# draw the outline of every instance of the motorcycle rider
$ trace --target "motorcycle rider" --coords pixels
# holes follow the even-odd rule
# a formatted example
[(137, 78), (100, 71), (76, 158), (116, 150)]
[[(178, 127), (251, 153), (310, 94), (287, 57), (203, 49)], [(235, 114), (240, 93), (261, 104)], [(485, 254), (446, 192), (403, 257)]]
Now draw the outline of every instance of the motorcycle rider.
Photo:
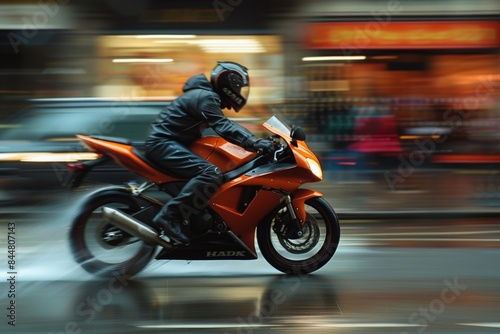
[(249, 151), (261, 151), (266, 154), (272, 152), (274, 145), (270, 140), (258, 138), (248, 130), (224, 116), (222, 109), (227, 108), (239, 112), (247, 102), (249, 90), (249, 77), (247, 68), (237, 63), (225, 61), (217, 64), (212, 71), (210, 81), (201, 73), (188, 79), (183, 88), (183, 93), (167, 106), (151, 124), (146, 144), (146, 156), (172, 175), (189, 180), (177, 195), (166, 203), (158, 214), (153, 218), (153, 223), (163, 230), (168, 237), (181, 244), (189, 244), (189, 237), (184, 228), (189, 224), (190, 215), (198, 213), (206, 206), (210, 198), (214, 196), (223, 181), (223, 175), (219, 168), (189, 150), (190, 143), (201, 137), (204, 128), (209, 127), (224, 139)]

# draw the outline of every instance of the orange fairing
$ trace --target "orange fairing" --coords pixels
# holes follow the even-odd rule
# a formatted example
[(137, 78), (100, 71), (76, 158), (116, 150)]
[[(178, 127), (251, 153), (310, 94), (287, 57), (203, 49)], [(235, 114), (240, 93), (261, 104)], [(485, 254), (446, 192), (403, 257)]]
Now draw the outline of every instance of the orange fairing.
[(295, 213), (300, 223), (303, 224), (306, 220), (306, 216), (305, 203), (308, 199), (316, 197), (321, 197), (324, 195), (319, 192), (314, 190), (304, 189), (300, 188), (293, 195), (292, 201), (292, 205), (295, 210)]
[(232, 231), (254, 252), (254, 232), (258, 223), (278, 206), (283, 199), (283, 195), (276, 192), (271, 189), (262, 188), (258, 190), (254, 198), (241, 213), (238, 209), (238, 202), (241, 197), (245, 186), (258, 185), (267, 184), (267, 186), (282, 190), (291, 193), (293, 206), (297, 216), (301, 224), (305, 223), (306, 217), (304, 202), (311, 198), (323, 196), (320, 192), (304, 189), (297, 189), (301, 184), (288, 180), (294, 180), (290, 175), (294, 173), (294, 168), (280, 172), (281, 176), (275, 173), (268, 176), (242, 176), (230, 182), (223, 185), (217, 195), (211, 199), (210, 204), (213, 208), (229, 226)]
[(123, 167), (158, 184), (175, 181), (179, 179), (164, 174), (151, 166), (139, 158), (133, 151), (133, 147), (132, 145), (108, 141), (103, 140), (84, 135), (76, 135), (81, 140), (91, 149), (97, 153), (110, 156), (113, 160)]
[(190, 148), (193, 152), (199, 155), (206, 160), (219, 167), (222, 172), (226, 172), (244, 164), (255, 158), (257, 154), (247, 151), (240, 147), (231, 143), (220, 137), (203, 137), (192, 144)]
[(212, 207), (228, 225), (233, 232), (255, 253), (254, 238), (254, 234), (257, 224), (275, 208), (280, 204), (281, 197), (277, 194), (268, 190), (258, 190), (256, 196), (248, 205), (242, 213), (237, 208), (238, 200), (241, 196), (244, 187), (237, 186), (233, 187), (228, 187), (224, 184), (223, 189), (209, 202)]
[[(310, 198), (322, 196), (322, 194), (318, 192), (305, 189), (298, 189), (310, 175), (304, 170), (299, 170), (295, 167), (270, 173), (251, 176), (249, 175), (243, 175), (223, 185), (216, 196), (211, 199), (210, 204), (213, 208), (229, 226), (232, 231), (252, 250), (254, 250), (254, 232), (258, 223), (271, 212), (278, 207), (283, 199), (283, 194), (288, 193), (292, 196), (292, 204), (301, 223), (305, 222), (306, 216), (304, 202)], [(253, 186), (260, 188), (255, 196), (245, 208), (242, 213), (238, 208), (239, 200), (241, 199), (244, 189)], [(297, 175), (305, 176), (301, 181)], [(277, 192), (278, 189), (281, 193)]]

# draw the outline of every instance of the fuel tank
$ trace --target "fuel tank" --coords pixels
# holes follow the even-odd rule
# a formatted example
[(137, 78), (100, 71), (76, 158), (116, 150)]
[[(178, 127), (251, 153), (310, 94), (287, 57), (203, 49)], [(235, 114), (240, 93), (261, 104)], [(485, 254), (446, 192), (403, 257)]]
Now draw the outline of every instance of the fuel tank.
[(257, 153), (247, 151), (240, 147), (227, 141), (221, 137), (213, 136), (200, 138), (189, 147), (193, 152), (220, 168), (222, 172), (226, 172), (238, 167), (253, 159), (257, 156)]

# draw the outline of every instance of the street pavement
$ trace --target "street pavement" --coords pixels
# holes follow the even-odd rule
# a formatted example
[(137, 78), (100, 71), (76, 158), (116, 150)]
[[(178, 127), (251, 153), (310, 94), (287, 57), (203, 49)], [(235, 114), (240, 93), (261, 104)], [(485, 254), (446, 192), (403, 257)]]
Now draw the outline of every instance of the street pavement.
[[(342, 229), (342, 237), (336, 254), (325, 267), (308, 276), (285, 276), (273, 269), (260, 255), (258, 260), (246, 261), (154, 261), (134, 278), (119, 273), (113, 278), (99, 279), (87, 273), (74, 262), (69, 252), (65, 217), (58, 217), (47, 213), (28, 219), (16, 217), (17, 260), (14, 286), (8, 279), (12, 277), (2, 265), (5, 278), (0, 284), (2, 313), (1, 333), (45, 334), (56, 333), (298, 333), (438, 334), (459, 333), (469, 334), (498, 333), (500, 326), (500, 261), (500, 223), (472, 221), (467, 225), (449, 225), (444, 221), (436, 221), (432, 224), (415, 221), (409, 226), (407, 222), (346, 224)], [(7, 246), (6, 240), (1, 239), (2, 249)], [(7, 226), (7, 221), (0, 221), (2, 226)], [(9, 309), (12, 300), (16, 306)]]

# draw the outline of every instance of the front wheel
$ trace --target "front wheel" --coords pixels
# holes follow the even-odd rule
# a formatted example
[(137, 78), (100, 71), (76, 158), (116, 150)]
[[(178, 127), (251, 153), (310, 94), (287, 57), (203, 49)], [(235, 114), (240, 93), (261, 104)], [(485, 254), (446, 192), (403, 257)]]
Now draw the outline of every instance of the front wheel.
[(131, 276), (142, 270), (148, 263), (154, 255), (155, 247), (147, 244), (141, 240), (119, 229), (103, 216), (103, 208), (108, 207), (118, 209), (130, 215), (140, 210), (140, 205), (131, 195), (124, 191), (112, 189), (100, 192), (87, 199), (81, 212), (77, 215), (70, 232), (70, 246), (75, 260), (87, 271), (95, 275), (108, 277), (119, 275)]
[(333, 209), (325, 199), (319, 197), (310, 199), (305, 202), (306, 210), (306, 220), (303, 225), (303, 235), (299, 238), (287, 238), (287, 236), (281, 234), (276, 226), (285, 223), (290, 217), (285, 206), (280, 208), (258, 226), (257, 233), (257, 239), (260, 250), (265, 259), (276, 269), (287, 274), (307, 274), (315, 271), (322, 267), (332, 258), (336, 251), (340, 238), (340, 226), (339, 221)]

